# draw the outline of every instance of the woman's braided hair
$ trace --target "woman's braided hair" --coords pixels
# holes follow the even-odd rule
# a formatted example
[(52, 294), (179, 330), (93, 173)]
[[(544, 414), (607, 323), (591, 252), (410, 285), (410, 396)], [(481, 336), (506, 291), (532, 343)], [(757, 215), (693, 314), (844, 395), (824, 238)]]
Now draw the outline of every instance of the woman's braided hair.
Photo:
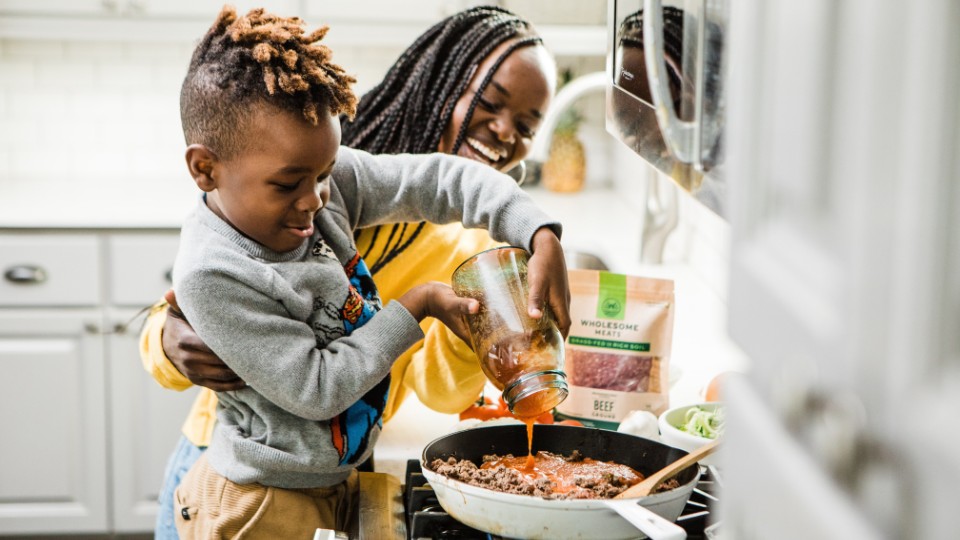
[[(496, 70), (507, 56), (518, 48), (543, 43), (527, 22), (501, 7), (481, 6), (459, 12), (441, 21), (422, 34), (398, 59), (389, 70), (383, 81), (361, 97), (354, 120), (343, 122), (342, 141), (344, 145), (374, 153), (428, 153), (437, 151), (445, 129), (451, 120), (456, 103), (464, 92), (478, 67), (493, 50), (509, 40), (515, 40), (494, 63), (477, 88), (451, 152), (455, 154), (463, 142), (471, 118), (481, 96)], [(384, 252), (377, 254), (364, 253), (372, 273), (376, 273), (411, 244), (424, 227), (420, 222), (407, 237), (408, 224), (375, 227), (371, 248), (380, 233), (389, 234)]]
[(204, 143), (225, 160), (241, 150), (243, 130), (237, 126), (249, 119), (258, 103), (265, 103), (284, 111), (300, 114), (314, 126), (322, 114), (353, 116), (357, 105), (357, 98), (350, 87), (356, 80), (331, 61), (332, 52), (328, 47), (318, 44), (329, 28), (325, 26), (307, 34), (303, 27), (303, 21), (296, 17), (281, 17), (267, 13), (262, 9), (254, 9), (240, 17), (232, 6), (225, 6), (194, 52), (181, 91), (181, 118), (187, 144)]

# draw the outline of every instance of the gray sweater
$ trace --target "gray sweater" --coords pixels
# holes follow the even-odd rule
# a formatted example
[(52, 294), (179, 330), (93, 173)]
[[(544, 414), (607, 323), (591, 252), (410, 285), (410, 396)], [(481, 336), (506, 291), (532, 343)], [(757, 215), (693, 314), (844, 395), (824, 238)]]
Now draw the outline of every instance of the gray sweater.
[(470, 160), (443, 155), (373, 155), (341, 146), (332, 176), (330, 201), (314, 218), (316, 232), (297, 249), (279, 254), (242, 235), (208, 209), (203, 200), (185, 220), (174, 270), (174, 286), (180, 307), (201, 339), (249, 385), (246, 389), (219, 393), (218, 420), (207, 456), (215, 471), (235, 482), (294, 488), (331, 486), (344, 480), (354, 466), (368, 457), (379, 434), (392, 362), (424, 336), (417, 322), (401, 304), (393, 301), (383, 309), (374, 285), (353, 241), (353, 230), (384, 223), (418, 221), (441, 223), (460, 221), (467, 227), (486, 227), (494, 239), (529, 249), (534, 231), (545, 225), (560, 230), (509, 177)]

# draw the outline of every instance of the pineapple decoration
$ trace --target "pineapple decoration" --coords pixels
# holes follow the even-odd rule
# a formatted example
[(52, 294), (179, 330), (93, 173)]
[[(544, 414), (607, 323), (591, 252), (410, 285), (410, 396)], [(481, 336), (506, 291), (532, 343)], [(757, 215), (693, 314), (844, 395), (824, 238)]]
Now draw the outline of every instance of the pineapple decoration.
[[(584, 184), (586, 173), (586, 160), (585, 149), (577, 134), (583, 116), (571, 107), (562, 113), (552, 137), (547, 159), (542, 168), (541, 175), (541, 180), (546, 188), (556, 192), (575, 192), (581, 190)], [(561, 73), (561, 87), (567, 83), (573, 78), (572, 71), (568, 68)]]

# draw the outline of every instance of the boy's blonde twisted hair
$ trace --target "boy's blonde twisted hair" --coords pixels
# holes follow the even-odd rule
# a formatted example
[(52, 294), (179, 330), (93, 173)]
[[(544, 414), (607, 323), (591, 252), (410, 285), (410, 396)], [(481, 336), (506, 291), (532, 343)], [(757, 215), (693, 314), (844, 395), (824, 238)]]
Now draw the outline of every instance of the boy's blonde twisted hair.
[(249, 118), (257, 104), (265, 103), (286, 111), (300, 114), (307, 121), (316, 126), (321, 114), (353, 116), (358, 100), (350, 87), (356, 80), (331, 61), (332, 51), (319, 43), (329, 29), (325, 26), (307, 34), (299, 17), (280, 17), (257, 8), (240, 17), (232, 6), (225, 6), (194, 51), (181, 91), (181, 118), (187, 144), (204, 144), (219, 154), (221, 158), (228, 158), (241, 149), (240, 124)]

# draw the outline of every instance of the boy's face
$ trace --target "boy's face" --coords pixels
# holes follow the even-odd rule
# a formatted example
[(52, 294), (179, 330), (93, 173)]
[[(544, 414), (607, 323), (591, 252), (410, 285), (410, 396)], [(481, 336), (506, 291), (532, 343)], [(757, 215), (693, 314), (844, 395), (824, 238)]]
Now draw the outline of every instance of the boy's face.
[[(484, 163), (505, 172), (517, 165), (527, 154), (534, 135), (550, 102), (556, 85), (553, 62), (545, 48), (537, 45), (520, 47), (506, 57), (481, 95), (466, 131), (465, 139), (456, 154)], [(495, 62), (514, 41), (510, 40), (502, 44), (492, 51), (479, 66), (466, 90), (456, 104), (451, 120), (445, 128), (438, 151), (451, 154), (457, 136), (463, 124), (470, 104), (483, 80)]]
[(314, 233), (313, 217), (330, 200), (330, 177), (342, 136), (338, 117), (322, 114), (317, 126), (313, 126), (300, 116), (261, 106), (256, 115), (245, 127), (246, 148), (229, 160), (213, 160), (210, 176), (214, 189), (208, 189), (207, 204), (215, 213), (244, 235), (277, 252), (289, 251), (297, 248)]

